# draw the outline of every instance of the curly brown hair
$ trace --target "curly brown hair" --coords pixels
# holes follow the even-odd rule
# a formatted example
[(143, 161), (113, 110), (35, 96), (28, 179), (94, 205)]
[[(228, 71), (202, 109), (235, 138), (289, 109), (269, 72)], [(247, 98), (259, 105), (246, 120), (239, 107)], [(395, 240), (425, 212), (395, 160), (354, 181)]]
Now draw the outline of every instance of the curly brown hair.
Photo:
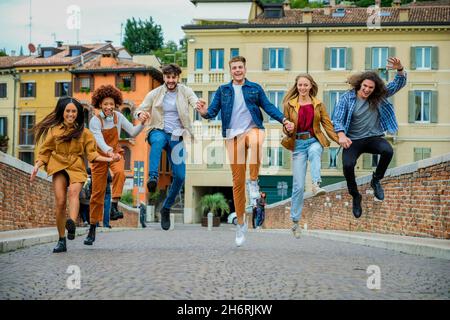
[(117, 106), (119, 106), (123, 104), (123, 100), (122, 93), (112, 85), (102, 85), (94, 91), (92, 98), (92, 105), (96, 108), (100, 108), (100, 105), (103, 100), (108, 97), (114, 99), (116, 107)]
[(349, 77), (348, 82), (354, 89), (357, 93), (360, 90), (362, 82), (365, 80), (372, 80), (375, 84), (375, 88), (374, 90), (367, 99), (369, 103), (370, 108), (374, 109), (378, 108), (382, 99), (386, 97), (388, 92), (385, 84), (383, 80), (379, 76), (376, 72), (372, 71), (368, 71), (356, 74)]

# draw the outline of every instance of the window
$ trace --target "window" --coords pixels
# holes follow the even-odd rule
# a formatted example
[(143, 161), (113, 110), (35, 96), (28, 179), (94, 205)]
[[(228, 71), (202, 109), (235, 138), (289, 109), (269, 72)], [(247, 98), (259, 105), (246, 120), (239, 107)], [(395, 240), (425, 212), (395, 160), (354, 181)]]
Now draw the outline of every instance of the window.
[(81, 84), (80, 88), (83, 90), (90, 90), (90, 78), (86, 77), (82, 77), (84, 78), (81, 78)]
[(130, 149), (126, 146), (122, 146), (122, 148), (124, 151), (124, 160), (125, 164), (124, 166), (124, 170), (131, 170), (131, 153)]
[(5, 117), (0, 117), (0, 136), (7, 136), (7, 118)]
[(224, 68), (224, 50), (222, 49), (210, 49), (210, 70), (223, 70)]
[(34, 145), (34, 135), (32, 131), (30, 129), (34, 126), (35, 122), (35, 116), (33, 115), (21, 115), (20, 120), (20, 127), (19, 144), (22, 145)]
[(223, 166), (223, 155), (222, 150), (221, 148), (213, 147), (208, 147), (207, 152), (207, 168), (222, 168)]
[(239, 56), (239, 49), (237, 48), (231, 48), (230, 51), (230, 59), (236, 56)]
[(56, 82), (55, 85), (55, 97), (70, 96), (71, 96), (71, 82)]
[(431, 47), (417, 47), (415, 48), (416, 60), (416, 69), (431, 69)]
[[(208, 105), (210, 105), (214, 99), (216, 91), (209, 91), (208, 94)], [(214, 119), (210, 119), (210, 120), (215, 121), (221, 121), (221, 111), (219, 111), (219, 112), (215, 118)]]
[(81, 50), (79, 49), (72, 49), (71, 52), (71, 56), (73, 57), (80, 56), (81, 54)]
[(283, 152), (282, 148), (276, 147), (269, 147), (267, 148), (266, 149), (266, 161), (264, 161), (263, 166), (266, 167), (282, 167), (283, 165)]
[(418, 123), (428, 123), (430, 122), (431, 110), (431, 91), (415, 91), (414, 97), (415, 111), (415, 122)]
[[(121, 111), (125, 118), (133, 124), (133, 120), (131, 112), (131, 109), (127, 107), (126, 107), (121, 110)], [(130, 135), (122, 128), (120, 136), (120, 139), (129, 139), (130, 137)]]
[(34, 153), (32, 152), (19, 152), (19, 158), (20, 160), (32, 165), (34, 165)]
[(44, 50), (43, 53), (43, 58), (48, 58), (52, 56), (53, 55), (53, 51), (51, 50)]
[(0, 83), (0, 98), (6, 98), (7, 96), (7, 84), (5, 83)]
[(330, 147), (329, 150), (329, 168), (337, 168), (337, 156), (338, 148), (332, 147)]
[(285, 66), (285, 49), (283, 48), (270, 48), (269, 51), (269, 68), (271, 69), (280, 70), (284, 70)]
[(332, 90), (334, 91), (330, 91), (329, 94), (330, 100), (327, 106), (326, 105), (328, 114), (330, 117), (331, 118), (333, 114), (335, 106), (336, 106), (340, 98), (340, 97), (346, 92), (342, 90)]
[(387, 47), (374, 47), (376, 48), (372, 48), (372, 69), (386, 68), (387, 61), (389, 52), (389, 48)]
[(419, 161), (424, 159), (432, 157), (431, 156), (431, 148), (414, 148), (414, 161)]
[(135, 89), (135, 78), (133, 74), (127, 74), (123, 75), (117, 75), (116, 78), (116, 87), (120, 89), (122, 91), (134, 91)]
[[(202, 119), (201, 115), (200, 114), (197, 110), (194, 109), (193, 112), (193, 121), (201, 121)], [(201, 91), (196, 91), (194, 92), (195, 94), (198, 98), (202, 98), (203, 94), (203, 92)]]
[(330, 67), (331, 69), (340, 70), (345, 70), (346, 68), (346, 48), (331, 48), (330, 52), (331, 54), (331, 63)]
[(203, 69), (203, 50), (201, 49), (195, 49), (195, 55), (194, 60), (195, 70), (199, 70)]
[(26, 83), (22, 83), (21, 86), (21, 97), (36, 97), (36, 83), (30, 82)]
[[(283, 114), (283, 107), (282, 103), (284, 96), (284, 91), (268, 91), (268, 97), (271, 103), (274, 104)], [(277, 121), (270, 117), (269, 118), (269, 122), (277, 122)]]

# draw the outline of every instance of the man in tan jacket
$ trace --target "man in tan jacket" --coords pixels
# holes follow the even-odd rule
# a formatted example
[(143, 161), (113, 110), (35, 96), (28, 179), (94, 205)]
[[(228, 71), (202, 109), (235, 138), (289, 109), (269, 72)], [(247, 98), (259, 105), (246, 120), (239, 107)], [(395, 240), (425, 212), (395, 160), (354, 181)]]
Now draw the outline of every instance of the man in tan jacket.
[(173, 180), (168, 193), (161, 210), (161, 228), (167, 231), (170, 227), (170, 209), (182, 187), (185, 179), (185, 147), (183, 141), (183, 136), (192, 136), (191, 121), (189, 114), (189, 106), (195, 108), (198, 100), (192, 89), (183, 85), (178, 83), (181, 72), (181, 68), (175, 64), (169, 64), (162, 68), (164, 83), (165, 84), (149, 92), (140, 106), (134, 113), (134, 117), (141, 120), (150, 114), (150, 120), (146, 122), (147, 136), (147, 140), (151, 147), (149, 158), (149, 175), (147, 186), (149, 192), (155, 192), (158, 179), (158, 171), (162, 150), (166, 150), (172, 170)]

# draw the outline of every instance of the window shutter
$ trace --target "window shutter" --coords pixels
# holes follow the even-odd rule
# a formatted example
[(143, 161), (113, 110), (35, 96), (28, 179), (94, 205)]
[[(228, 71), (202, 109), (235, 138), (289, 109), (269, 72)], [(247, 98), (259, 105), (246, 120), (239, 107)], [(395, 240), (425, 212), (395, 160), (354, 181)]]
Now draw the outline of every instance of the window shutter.
[(95, 86), (94, 81), (94, 76), (90, 76), (90, 81), (89, 79), (90, 87), (90, 92), (93, 92), (95, 87), (94, 84)]
[(412, 46), (410, 49), (410, 66), (411, 70), (415, 70), (416, 68), (416, 47)]
[(343, 168), (342, 157), (343, 152), (343, 148), (339, 147), (341, 148), (338, 148), (338, 152), (336, 162), (336, 167), (337, 169), (341, 169)]
[(291, 49), (289, 48), (287, 48), (283, 51), (285, 51), (285, 70), (291, 70)]
[(326, 70), (330, 70), (330, 48), (326, 47), (325, 50), (325, 56), (324, 63), (325, 61), (324, 69)]
[(325, 105), (327, 112), (331, 118), (330, 110), (331, 112), (330, 96), (330, 92), (328, 91), (323, 91), (323, 104)]
[(21, 93), (21, 97), (25, 97), (25, 83), (22, 83), (21, 86), (21, 90), (20, 88)]
[(68, 95), (71, 96), (73, 95), (72, 82), (68, 82)]
[(60, 97), (60, 94), (59, 90), (60, 92), (59, 83), (57, 82), (55, 82), (55, 97)]
[(131, 77), (131, 91), (136, 91), (136, 74), (132, 74)]
[(422, 151), (422, 159), (426, 159), (431, 157), (431, 148), (423, 148)]
[(431, 96), (431, 123), (437, 123), (438, 121), (438, 91), (432, 91)]
[(33, 83), (32, 86), (32, 97), (36, 97), (37, 95), (37, 83)]
[(75, 76), (74, 81), (74, 91), (76, 92), (80, 92), (81, 80), (78, 76)]
[(324, 148), (321, 157), (321, 168), (324, 169), (328, 169), (329, 167), (329, 148)]
[(283, 150), (282, 155), (283, 153), (283, 168), (285, 169), (289, 169), (290, 167), (290, 151), (289, 151), (284, 148), (282, 148)]
[(422, 148), (414, 148), (414, 162), (416, 162), (422, 160)]
[(415, 121), (415, 92), (413, 91), (409, 91), (408, 108), (408, 123), (414, 123)]
[(372, 154), (363, 153), (363, 169), (372, 169)]
[(395, 57), (396, 53), (396, 48), (394, 47), (389, 47), (388, 50), (388, 56), (391, 57)]
[(269, 70), (269, 49), (267, 48), (263, 48), (263, 56), (262, 69), (265, 70)]
[(372, 66), (371, 55), (372, 48), (365, 48), (365, 70), (370, 70)]
[(439, 65), (438, 47), (432, 47), (431, 50), (431, 60), (432, 58), (431, 64), (432, 70), (437, 70)]
[(115, 87), (118, 88), (119, 88), (119, 85), (121, 81), (120, 81), (121, 79), (118, 73), (117, 75), (116, 73), (115, 78)]
[(347, 47), (349, 48), (346, 48), (346, 70), (351, 70), (353, 69), (352, 62), (353, 56), (352, 52), (352, 48), (351, 47)]

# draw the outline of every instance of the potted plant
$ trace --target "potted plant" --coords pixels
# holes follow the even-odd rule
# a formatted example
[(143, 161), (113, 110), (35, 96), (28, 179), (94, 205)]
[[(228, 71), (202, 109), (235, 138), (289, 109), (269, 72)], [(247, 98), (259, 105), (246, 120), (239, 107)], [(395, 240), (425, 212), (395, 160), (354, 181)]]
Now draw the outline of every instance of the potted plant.
[(213, 212), (213, 226), (215, 227), (220, 226), (220, 218), (223, 213), (229, 213), (230, 209), (228, 204), (225, 198), (222, 193), (216, 193), (214, 194), (208, 194), (203, 196), (200, 201), (200, 204), (203, 215), (202, 220), (202, 226), (208, 227), (208, 219), (207, 217), (209, 212)]
[(7, 136), (0, 135), (0, 151), (4, 152), (5, 153), (7, 152), (8, 146), (9, 137)]

